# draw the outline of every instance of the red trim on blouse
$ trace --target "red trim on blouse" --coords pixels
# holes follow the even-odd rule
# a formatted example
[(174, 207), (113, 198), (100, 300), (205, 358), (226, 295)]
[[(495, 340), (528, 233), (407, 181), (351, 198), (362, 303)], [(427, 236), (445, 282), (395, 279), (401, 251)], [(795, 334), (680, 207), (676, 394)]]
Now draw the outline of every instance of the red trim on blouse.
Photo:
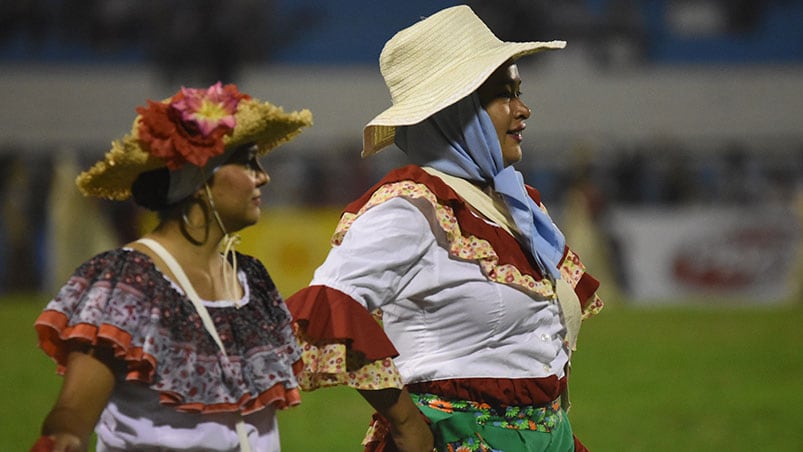
[(399, 353), (375, 319), (365, 308), (343, 292), (333, 288), (321, 285), (314, 285), (303, 289), (284, 300), (294, 318), (303, 329), (305, 337), (313, 343), (330, 342), (346, 342), (350, 349), (362, 353), (368, 361), (374, 361), (389, 357), (397, 357)]
[(428, 173), (418, 166), (414, 165), (407, 165), (390, 172), (378, 183), (357, 200), (346, 206), (345, 212), (357, 213), (368, 201), (375, 191), (383, 185), (403, 181), (412, 181), (423, 184), (434, 194), (440, 203), (452, 209), (460, 226), (463, 235), (472, 235), (488, 241), (497, 253), (500, 265), (508, 264), (517, 268), (521, 273), (530, 275), (537, 281), (543, 279), (537, 269), (537, 265), (530, 255), (525, 251), (517, 240), (503, 229), (490, 224), (472, 212), (470, 205), (449, 186), (439, 178)]
[(584, 273), (574, 288), (576, 294), (581, 305), (581, 309), (585, 312), (585, 308), (594, 300), (594, 295), (600, 285), (599, 281), (588, 273)]
[(111, 347), (116, 358), (126, 361), (127, 369), (126, 380), (135, 380), (147, 383), (152, 382), (156, 365), (156, 358), (149, 354), (145, 353), (141, 347), (131, 347), (131, 335), (123, 330), (108, 324), (103, 324), (99, 327), (92, 324), (84, 323), (69, 326), (67, 316), (59, 311), (51, 310), (44, 310), (37, 319), (34, 326), (38, 334), (40, 348), (57, 363), (57, 371), (61, 376), (66, 369), (67, 357), (72, 349), (67, 344), (69, 340), (88, 345), (105, 345)]
[(301, 400), (300, 392), (298, 388), (287, 389), (283, 383), (278, 383), (254, 397), (250, 394), (244, 394), (237, 402), (231, 403), (204, 404), (200, 403), (181, 403), (182, 397), (166, 391), (160, 392), (160, 403), (174, 408), (178, 411), (202, 413), (219, 413), (240, 411), (244, 415), (252, 413), (269, 406), (279, 409), (283, 409), (300, 404)]

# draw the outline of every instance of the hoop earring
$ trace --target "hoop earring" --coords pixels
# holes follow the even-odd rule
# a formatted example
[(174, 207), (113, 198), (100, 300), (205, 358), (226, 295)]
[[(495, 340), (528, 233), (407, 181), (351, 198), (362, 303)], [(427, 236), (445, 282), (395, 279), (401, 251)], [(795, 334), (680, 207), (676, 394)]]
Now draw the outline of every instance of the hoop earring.
[[(199, 246), (207, 242), (210, 233), (209, 228), (211, 221), (207, 205), (199, 199), (193, 198), (190, 202), (186, 202), (182, 207), (181, 216), (180, 230), (183, 236), (194, 245)], [(198, 204), (202, 210), (206, 221), (201, 225), (192, 225), (187, 214), (193, 204)], [(195, 230), (204, 228), (204, 235), (203, 240), (200, 241), (196, 239), (190, 234), (189, 229), (193, 229)]]
[(228, 236), (229, 234), (223, 223), (221, 218), (215, 206), (210, 187), (206, 182), (204, 186), (211, 211), (211, 212), (218, 224), (220, 228), (224, 235), (224, 236)]

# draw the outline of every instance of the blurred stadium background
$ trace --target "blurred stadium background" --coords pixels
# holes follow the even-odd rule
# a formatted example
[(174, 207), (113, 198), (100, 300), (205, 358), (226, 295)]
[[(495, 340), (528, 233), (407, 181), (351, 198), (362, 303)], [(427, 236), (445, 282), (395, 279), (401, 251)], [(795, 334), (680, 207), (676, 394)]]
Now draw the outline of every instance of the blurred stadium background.
[[(518, 168), (543, 194), (551, 213), (602, 285), (611, 312), (590, 324), (588, 348), (630, 359), (686, 363), (671, 382), (702, 371), (698, 361), (682, 361), (702, 350), (731, 365), (730, 354), (764, 367), (766, 378), (760, 381), (749, 364), (717, 374), (726, 380), (736, 374), (757, 388), (754, 403), (735, 409), (733, 394), (709, 400), (697, 393), (714, 411), (687, 424), (666, 424), (671, 438), (704, 428), (686, 447), (664, 443), (648, 427), (641, 441), (629, 442), (628, 425), (641, 419), (634, 410), (651, 410), (658, 425), (698, 409), (690, 404), (682, 414), (662, 411), (667, 405), (633, 407), (597, 444), (599, 450), (755, 450), (769, 438), (788, 437), (776, 446), (796, 450), (803, 448), (803, 437), (774, 422), (799, 412), (782, 401), (802, 401), (803, 354), (799, 351), (803, 269), (803, 26), (803, 0), (476, 0), (467, 1), (503, 40), (568, 40), (567, 49), (530, 58), (520, 64), (525, 99), (534, 110), (523, 145), (525, 156)], [(237, 83), (243, 91), (290, 109), (310, 108), (317, 124), (265, 160), (273, 180), (265, 191), (264, 221), (244, 234), (242, 250), (263, 258), (285, 297), (304, 285), (325, 255), (339, 209), (404, 159), (393, 147), (366, 161), (359, 158), (362, 125), (390, 103), (376, 63), (383, 43), (397, 30), (456, 1), (414, 0), (384, 2), (361, 0), (0, 0), (0, 281), (3, 347), (21, 349), (20, 358), (36, 352), (31, 324), (37, 312), (78, 263), (99, 251), (129, 241), (150, 224), (151, 218), (131, 204), (84, 199), (74, 190), (74, 176), (107, 151), (110, 141), (130, 129), (136, 106), (170, 95), (181, 86), (204, 86), (219, 80)], [(582, 353), (577, 391), (587, 400), (605, 392), (599, 411), (577, 409), (580, 426), (590, 428), (622, 399), (651, 400), (666, 384), (650, 378), (621, 383), (642, 371), (639, 361), (614, 364)], [(50, 401), (35, 390), (43, 377), (51, 395), (57, 382), (46, 359), (24, 369), (15, 363), (16, 354), (4, 362), (4, 391), (28, 381), (33, 388), (0, 412), (0, 425), (22, 438), (22, 451)], [(326, 396), (314, 408), (320, 417), (286, 427), (304, 437), (304, 422), (326, 423)], [(744, 430), (723, 422), (740, 417), (754, 428), (750, 442), (723, 439), (744, 437)], [(665, 350), (643, 356), (627, 346), (632, 339)], [(12, 428), (17, 404), (28, 405), (22, 431)], [(715, 378), (700, 393), (721, 395), (728, 383)], [(756, 349), (735, 353), (745, 335)], [(685, 349), (667, 339), (684, 334)], [(690, 333), (684, 324), (717, 334)], [(344, 419), (364, 427), (364, 416)], [(715, 408), (727, 398), (729, 414)], [(621, 387), (609, 393), (602, 381)]]

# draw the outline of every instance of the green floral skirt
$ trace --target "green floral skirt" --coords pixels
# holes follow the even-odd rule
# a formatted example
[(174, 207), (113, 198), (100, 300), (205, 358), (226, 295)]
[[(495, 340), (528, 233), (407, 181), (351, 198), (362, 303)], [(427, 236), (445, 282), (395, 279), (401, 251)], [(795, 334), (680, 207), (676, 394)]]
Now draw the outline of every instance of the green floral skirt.
[(460, 400), (446, 400), (431, 394), (411, 394), (413, 399), (425, 416), (429, 417), (435, 437), (436, 449), (441, 452), (467, 452), (471, 451), (494, 452), (534, 452), (539, 451), (570, 452), (574, 451), (574, 441), (571, 427), (565, 412), (557, 400), (546, 406), (512, 406), (504, 408), (495, 408), (487, 404)]

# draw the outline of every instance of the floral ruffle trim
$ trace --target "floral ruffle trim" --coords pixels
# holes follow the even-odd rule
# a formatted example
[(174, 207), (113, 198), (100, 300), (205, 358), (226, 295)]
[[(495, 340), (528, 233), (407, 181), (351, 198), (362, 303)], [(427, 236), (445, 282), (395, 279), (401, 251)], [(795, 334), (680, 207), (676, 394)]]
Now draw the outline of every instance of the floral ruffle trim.
[[(453, 209), (439, 200), (435, 193), (425, 184), (411, 180), (401, 180), (380, 185), (365, 203), (355, 212), (347, 211), (343, 214), (332, 238), (332, 243), (335, 247), (340, 244), (354, 221), (363, 213), (371, 208), (397, 197), (426, 200), (434, 209), (438, 223), (445, 233), (450, 246), (449, 253), (461, 259), (477, 261), (489, 280), (517, 287), (523, 290), (547, 298), (555, 296), (552, 284), (547, 280), (537, 278), (513, 264), (501, 262), (494, 243), (489, 241), (463, 232)], [(572, 251), (568, 249), (560, 267), (561, 273), (569, 280), (577, 292), (579, 284), (578, 298), (586, 303), (581, 307), (584, 319), (597, 314), (603, 307), (602, 301), (595, 293), (598, 283), (594, 278), (585, 273), (585, 267)], [(426, 173), (421, 177), (430, 177)]]
[(392, 359), (388, 357), (373, 361), (353, 370), (349, 370), (347, 364), (350, 360), (348, 349), (344, 343), (335, 343), (314, 345), (303, 339), (298, 339), (303, 351), (302, 356), (304, 367), (298, 378), (300, 387), (304, 390), (311, 391), (319, 388), (343, 385), (362, 390), (374, 390), (390, 388), (400, 388), (404, 385)]
[[(34, 325), (38, 335), (40, 348), (57, 363), (57, 374), (63, 375), (66, 370), (67, 358), (76, 345), (103, 346), (111, 348), (115, 357), (125, 361), (127, 370), (125, 376), (126, 381), (138, 381), (149, 385), (155, 390), (153, 383), (157, 361), (154, 356), (144, 351), (142, 347), (133, 346), (130, 334), (112, 325), (103, 324), (99, 327), (88, 323), (81, 323), (70, 326), (66, 315), (56, 310), (45, 310), (38, 318)], [(277, 383), (255, 395), (247, 393), (236, 400), (230, 402), (205, 404), (197, 402), (187, 402), (185, 396), (174, 391), (156, 389), (160, 394), (160, 402), (179, 411), (206, 413), (241, 411), (245, 415), (269, 406), (282, 409), (300, 404), (301, 399), (300, 392), (296, 387), (289, 388), (283, 383)], [(303, 363), (300, 359), (291, 365), (293, 373), (297, 375), (302, 371)]]
[(461, 259), (478, 261), (488, 278), (497, 282), (514, 285), (531, 292), (537, 293), (547, 297), (552, 296), (552, 288), (548, 281), (542, 280), (537, 280), (530, 275), (522, 274), (515, 266), (499, 264), (498, 256), (489, 241), (472, 236), (464, 236), (453, 210), (449, 207), (438, 202), (437, 197), (424, 184), (406, 180), (384, 185), (375, 191), (367, 203), (362, 206), (358, 212), (354, 213), (347, 212), (343, 214), (332, 239), (333, 245), (339, 245), (355, 220), (363, 213), (371, 208), (397, 197), (426, 200), (435, 210), (438, 223), (445, 233), (450, 245), (449, 253)]
[(585, 268), (577, 255), (568, 248), (560, 267), (561, 277), (570, 283), (578, 296), (581, 304), (582, 320), (598, 315), (603, 308), (604, 304), (601, 298), (597, 295), (596, 291), (599, 286), (599, 282), (595, 279), (586, 273)]
[(371, 314), (344, 293), (326, 286), (310, 286), (289, 297), (286, 302), (295, 320), (296, 332), (302, 352), (303, 370), (298, 378), (300, 386), (305, 390), (341, 385), (346, 385), (354, 388), (370, 390), (402, 387), (401, 379), (392, 358), (399, 354), (380, 326), (381, 312)]

